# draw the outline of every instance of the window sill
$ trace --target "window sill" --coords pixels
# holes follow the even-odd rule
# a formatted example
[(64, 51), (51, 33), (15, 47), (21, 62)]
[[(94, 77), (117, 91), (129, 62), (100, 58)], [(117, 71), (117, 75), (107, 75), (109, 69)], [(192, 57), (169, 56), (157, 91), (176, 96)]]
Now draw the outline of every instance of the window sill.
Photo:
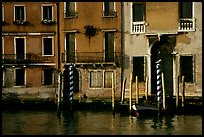
[(51, 20), (42, 20), (41, 23), (45, 25), (51, 25), (55, 23), (55, 21)]
[(24, 25), (28, 23), (27, 21), (23, 20), (16, 20), (12, 22), (16, 25)]

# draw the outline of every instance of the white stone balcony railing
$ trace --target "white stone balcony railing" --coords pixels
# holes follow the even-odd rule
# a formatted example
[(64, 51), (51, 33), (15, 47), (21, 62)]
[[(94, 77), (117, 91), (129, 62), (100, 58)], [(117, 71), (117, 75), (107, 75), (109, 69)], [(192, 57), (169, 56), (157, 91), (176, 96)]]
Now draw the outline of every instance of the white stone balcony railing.
[(146, 30), (145, 25), (145, 21), (141, 21), (139, 22), (132, 22), (131, 31), (132, 35), (133, 34), (145, 33)]
[(179, 24), (178, 31), (180, 32), (195, 31), (195, 18), (191, 18), (193, 19), (181, 19), (179, 20)]

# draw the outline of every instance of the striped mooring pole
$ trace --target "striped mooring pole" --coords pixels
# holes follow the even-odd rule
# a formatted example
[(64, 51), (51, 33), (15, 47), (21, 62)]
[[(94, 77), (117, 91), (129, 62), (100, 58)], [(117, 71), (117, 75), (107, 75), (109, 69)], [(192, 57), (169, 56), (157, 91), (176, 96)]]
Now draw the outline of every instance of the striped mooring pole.
[(161, 111), (162, 97), (162, 88), (161, 73), (160, 64), (161, 60), (158, 60), (156, 63), (156, 73), (157, 77), (156, 75), (157, 79), (156, 78), (157, 82), (157, 99), (158, 111), (159, 115)]
[(69, 103), (72, 110), (73, 100), (74, 86), (74, 68), (71, 64), (69, 67)]

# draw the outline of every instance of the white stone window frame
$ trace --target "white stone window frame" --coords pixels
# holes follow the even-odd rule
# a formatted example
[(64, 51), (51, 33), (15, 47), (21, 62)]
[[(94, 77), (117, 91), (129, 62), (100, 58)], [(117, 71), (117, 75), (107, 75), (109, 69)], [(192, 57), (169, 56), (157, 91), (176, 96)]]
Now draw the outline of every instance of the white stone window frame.
[[(88, 72), (89, 72), (89, 88), (92, 89), (102, 89), (104, 87), (103, 82), (104, 84), (103, 77), (103, 71), (101, 70), (90, 69)], [(99, 87), (94, 87), (96, 86), (92, 87), (91, 86), (92, 78), (91, 77), (91, 73), (93, 72), (100, 73), (102, 77), (101, 80), (103, 81), (100, 81), (101, 86)], [(98, 75), (98, 74), (97, 73), (97, 75)], [(98, 77), (97, 76), (97, 78), (98, 78)], [(98, 83), (98, 80), (97, 81)]]
[(105, 17), (116, 17), (117, 15), (116, 6), (116, 2), (113, 2), (114, 6), (114, 9), (115, 15), (106, 15), (104, 14), (105, 10), (105, 2), (103, 2), (102, 5), (102, 16)]
[[(191, 25), (193, 25), (192, 28), (193, 29), (188, 30), (184, 30), (180, 29), (180, 20), (183, 20), (181, 19), (179, 17), (179, 19), (178, 23), (179, 21), (178, 26), (178, 32), (192, 32), (196, 31), (196, 25), (195, 12), (195, 2), (192, 2), (192, 18), (191, 19), (185, 19), (187, 20), (193, 21), (192, 22), (193, 24)], [(184, 18), (183, 21), (184, 20), (185, 20)]]
[(21, 38), (25, 39), (24, 40), (24, 59), (26, 59), (26, 37), (21, 37), (17, 36), (19, 37), (14, 37), (14, 49), (15, 59), (17, 59), (16, 52), (16, 39)]
[(50, 21), (54, 21), (54, 8), (53, 4), (42, 4), (41, 7), (41, 19), (42, 21), (45, 20), (43, 16), (43, 7), (50, 6), (52, 7), (52, 20)]
[(15, 7), (22, 6), (24, 7), (24, 20), (21, 21), (26, 21), (26, 9), (25, 5), (14, 5), (14, 21), (16, 21), (15, 12)]
[(188, 84), (189, 84), (193, 85), (191, 84), (195, 85), (196, 81), (196, 55), (194, 54), (180, 54), (179, 57), (179, 76), (180, 74), (180, 68), (181, 70), (180, 65), (181, 65), (180, 62), (180, 57), (183, 56), (192, 56), (192, 72), (193, 78), (193, 82), (184, 82)]
[(75, 7), (74, 10), (75, 13), (76, 11), (75, 16), (66, 16), (66, 2), (64, 2), (64, 18), (73, 18), (77, 17), (77, 2), (73, 2)]
[[(42, 37), (42, 56), (49, 57), (50, 56), (54, 56), (54, 37), (52, 36), (44, 36), (46, 37)], [(50, 55), (45, 55), (44, 52), (45, 47), (44, 42), (44, 38), (51, 38), (52, 40), (52, 54)]]
[[(131, 2), (130, 5), (130, 34), (142, 34), (146, 33), (146, 27), (147, 23), (146, 20), (137, 22), (133, 22), (133, 4), (136, 2)], [(138, 25), (139, 26), (143, 26), (144, 27), (144, 31), (135, 32), (131, 31), (133, 30), (133, 24), (137, 26)]]
[(2, 5), (2, 22), (5, 22), (4, 14), (6, 14), (4, 12), (5, 8), (4, 10), (4, 5)]
[[(26, 87), (26, 69), (24, 68), (14, 68), (14, 79), (15, 83), (14, 87)], [(18, 69), (24, 69), (24, 85), (22, 86), (23, 85), (17, 86), (16, 83), (16, 70)]]

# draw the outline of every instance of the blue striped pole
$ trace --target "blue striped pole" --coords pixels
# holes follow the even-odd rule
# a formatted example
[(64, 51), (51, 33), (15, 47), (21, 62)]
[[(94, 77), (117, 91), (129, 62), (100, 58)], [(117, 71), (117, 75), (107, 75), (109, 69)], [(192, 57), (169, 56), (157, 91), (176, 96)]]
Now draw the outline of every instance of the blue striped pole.
[(73, 67), (71, 64), (69, 67), (69, 101), (71, 106), (73, 103), (73, 99), (74, 85), (74, 74)]
[(162, 60), (158, 60), (156, 63), (156, 68), (157, 82), (157, 98), (158, 108), (159, 114), (161, 110), (162, 96), (162, 87), (161, 80), (161, 76), (160, 61)]

